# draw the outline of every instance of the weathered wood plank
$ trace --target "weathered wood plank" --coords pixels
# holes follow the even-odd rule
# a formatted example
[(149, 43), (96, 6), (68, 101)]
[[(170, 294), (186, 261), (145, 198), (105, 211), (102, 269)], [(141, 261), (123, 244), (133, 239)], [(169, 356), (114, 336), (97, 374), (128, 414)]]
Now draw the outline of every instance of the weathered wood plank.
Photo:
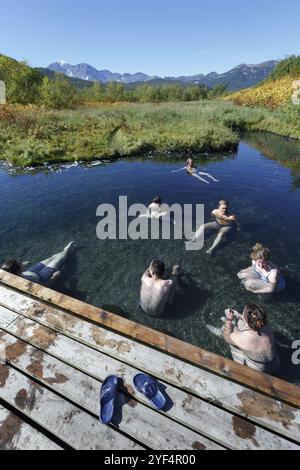
[[(196, 395), (205, 400), (214, 401), (224, 408), (247, 417), (257, 423), (266, 426), (275, 431), (300, 442), (300, 414), (299, 410), (245, 388), (233, 382), (228, 381), (211, 373), (166, 355), (160, 352), (77, 318), (71, 315), (30, 299), (24, 299), (23, 295), (13, 292), (8, 299), (3, 299), (7, 304), (14, 305), (18, 312), (58, 331), (85, 344), (143, 370), (163, 380)], [(151, 363), (148, 362), (151, 356)], [(262, 406), (258, 407), (259, 402)]]
[(37, 383), (29, 379), (24, 375), (8, 366), (0, 364), (0, 397), (6, 402), (17, 409), (67, 444), (75, 449), (82, 450), (141, 450), (142, 447), (107, 426), (102, 426), (97, 420), (73, 405), (43, 387)]
[(61, 450), (63, 449), (48, 438), (18, 417), (2, 406), (0, 404), (0, 450)]
[(0, 270), (0, 279), (4, 284), (36, 298), (47, 302), (57, 307), (70, 311), (78, 316), (88, 320), (91, 320), (112, 329), (146, 343), (196, 365), (219, 374), (229, 379), (233, 380), (291, 404), (300, 407), (300, 398), (299, 387), (274, 377), (272, 377), (236, 363), (235, 362), (179, 340), (113, 314), (51, 290), (7, 273)]
[[(132, 378), (139, 371), (101, 353), (30, 320), (19, 318), (8, 330), (18, 337), (27, 341), (39, 348), (102, 381), (108, 374), (115, 374), (123, 378), (127, 390), (140, 401), (147, 404), (142, 395), (136, 393), (132, 385)], [(168, 414), (173, 419), (221, 443), (226, 446), (226, 435), (230, 436), (245, 437), (244, 446), (253, 444), (252, 438), (256, 428), (253, 424), (245, 427), (253, 432), (248, 434), (242, 432), (244, 421), (240, 421), (229, 414), (172, 386), (165, 384), (168, 393), (174, 405)], [(250, 402), (249, 406), (256, 406), (259, 411), (259, 416), (251, 419), (271, 428), (275, 426), (277, 432), (287, 433), (294, 440), (299, 439), (300, 431), (300, 416), (299, 411), (281, 404), (267, 398), (267, 402), (259, 393), (252, 397), (254, 404)], [(220, 383), (218, 391), (219, 402), (214, 396), (214, 400), (219, 405), (230, 400), (241, 404), (244, 397), (235, 396), (236, 390), (222, 389)], [(242, 446), (241, 442), (232, 438), (232, 445)], [(246, 389), (241, 389), (247, 400)], [(272, 413), (276, 415), (277, 421), (274, 422)], [(193, 378), (199, 382), (199, 376)], [(241, 409), (236, 406), (237, 410), (241, 413)], [(225, 381), (226, 385), (232, 383)], [(296, 413), (291, 415), (292, 411)]]
[[(9, 334), (0, 331), (0, 356), (23, 372), (38, 380), (73, 402), (94, 414), (98, 417), (100, 412), (99, 395), (101, 382), (94, 379), (20, 340)], [(214, 444), (195, 432), (179, 424), (175, 425), (167, 416), (159, 414), (155, 411), (120, 393), (117, 398), (119, 404), (117, 422), (119, 429), (139, 442), (155, 450), (193, 450), (197, 448), (220, 449), (218, 445)], [(282, 443), (280, 439), (275, 444), (281, 447)]]
[[(6, 308), (5, 308), (0, 305), (0, 327), (5, 327), (9, 325), (9, 323), (18, 318), (19, 314), (13, 314), (12, 316), (12, 312), (8, 312)], [(0, 296), (0, 302), (1, 300), (1, 294)]]

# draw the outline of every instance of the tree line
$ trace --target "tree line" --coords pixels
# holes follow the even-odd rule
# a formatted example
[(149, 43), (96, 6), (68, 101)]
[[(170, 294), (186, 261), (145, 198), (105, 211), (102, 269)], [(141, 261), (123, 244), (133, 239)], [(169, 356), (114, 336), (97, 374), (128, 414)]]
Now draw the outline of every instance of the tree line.
[(8, 103), (19, 104), (34, 104), (56, 109), (71, 108), (86, 102), (113, 102), (118, 101), (142, 103), (151, 102), (186, 101), (197, 101), (221, 96), (226, 93), (227, 85), (218, 85), (213, 90), (205, 86), (196, 84), (187, 86), (177, 83), (158, 86), (145, 83), (129, 89), (122, 83), (112, 82), (105, 84), (97, 82), (80, 89), (73, 85), (68, 78), (60, 74), (55, 74), (51, 77), (44, 76), (41, 72), (31, 67), (25, 62), (20, 62), (0, 54), (0, 80), (5, 81)]

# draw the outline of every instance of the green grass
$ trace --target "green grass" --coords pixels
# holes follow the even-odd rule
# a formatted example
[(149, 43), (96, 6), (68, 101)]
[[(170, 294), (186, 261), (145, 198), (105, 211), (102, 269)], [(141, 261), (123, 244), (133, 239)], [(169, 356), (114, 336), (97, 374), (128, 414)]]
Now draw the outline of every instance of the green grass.
[(239, 132), (247, 130), (272, 132), (281, 135), (300, 139), (300, 121), (298, 112), (287, 110), (269, 111), (264, 109), (240, 107), (229, 102), (217, 101), (204, 101), (200, 102), (152, 104), (126, 104), (81, 108), (71, 111), (47, 111), (38, 107), (0, 106), (0, 157), (15, 165), (24, 166), (58, 162), (115, 158), (147, 153), (151, 151), (163, 153), (214, 152), (232, 151), (237, 147), (239, 140)]

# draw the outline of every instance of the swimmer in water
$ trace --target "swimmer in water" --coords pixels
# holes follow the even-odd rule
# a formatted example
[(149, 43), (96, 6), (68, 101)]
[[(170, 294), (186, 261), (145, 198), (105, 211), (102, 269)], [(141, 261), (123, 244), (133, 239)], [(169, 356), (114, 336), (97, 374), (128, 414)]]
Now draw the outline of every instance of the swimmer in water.
[(197, 172), (197, 168), (194, 163), (193, 159), (189, 158), (187, 161), (186, 167), (180, 170), (176, 170), (175, 172), (179, 171), (186, 170), (187, 174), (188, 174), (194, 177), (207, 184), (209, 184), (210, 183), (203, 178), (201, 178), (201, 176), (205, 176), (211, 179), (215, 182), (220, 182), (211, 175), (207, 173), (203, 172)]
[(203, 237), (204, 233), (208, 230), (217, 230), (218, 234), (211, 248), (205, 252), (210, 255), (212, 255), (216, 249), (228, 234), (234, 230), (234, 228), (239, 229), (239, 224), (237, 223), (237, 219), (236, 215), (229, 213), (229, 202), (222, 200), (219, 203), (219, 207), (212, 212), (212, 217), (214, 220), (213, 222), (209, 222), (200, 226), (192, 240), (188, 242), (186, 242), (187, 244), (195, 242), (198, 238)]
[(142, 282), (140, 296), (140, 305), (143, 311), (149, 315), (154, 316), (159, 316), (163, 314), (167, 305), (173, 303), (176, 291), (178, 287), (179, 265), (174, 265), (172, 272), (172, 276), (167, 280), (163, 279), (165, 271), (165, 264), (159, 260), (155, 260), (151, 264), (142, 277), (141, 282)]
[(240, 314), (236, 311), (228, 308), (225, 312), (224, 324), (223, 328), (217, 328), (210, 325), (206, 325), (210, 332), (225, 340), (230, 346), (232, 357), (234, 361), (259, 371), (272, 374), (278, 370), (280, 366), (280, 361), (273, 331), (268, 321), (267, 316), (263, 309), (259, 306), (255, 304), (249, 304), (244, 309), (243, 314)]
[[(166, 209), (167, 207), (168, 206), (164, 207), (162, 203), (162, 200), (160, 196), (156, 196), (153, 200), (153, 201), (149, 206), (147, 210), (147, 213), (143, 214), (140, 215), (139, 218), (145, 218), (154, 219), (165, 218), (169, 216), (169, 213)], [(169, 217), (170, 221), (175, 225), (175, 221), (170, 217)]]
[(76, 242), (70, 242), (64, 249), (63, 251), (54, 255), (50, 258), (25, 269), (23, 264), (14, 259), (6, 261), (1, 267), (1, 269), (7, 272), (21, 277), (34, 283), (41, 284), (47, 287), (49, 287), (60, 277), (62, 269), (70, 255), (74, 253), (77, 248)]
[(252, 252), (250, 257), (252, 261), (252, 265), (248, 268), (241, 271), (238, 274), (239, 279), (241, 279), (243, 286), (249, 291), (258, 294), (270, 294), (274, 292), (279, 292), (284, 290), (286, 283), (282, 274), (275, 264), (270, 261), (271, 255), (271, 250), (258, 243), (252, 248)]

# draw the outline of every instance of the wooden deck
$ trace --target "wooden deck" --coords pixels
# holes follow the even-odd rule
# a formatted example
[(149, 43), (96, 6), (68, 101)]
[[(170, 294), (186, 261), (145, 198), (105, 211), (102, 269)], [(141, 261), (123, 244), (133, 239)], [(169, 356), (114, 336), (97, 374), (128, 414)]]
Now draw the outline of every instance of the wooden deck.
[[(224, 358), (63, 295), (0, 271), (0, 449), (47, 449), (60, 450), (65, 448), (101, 450), (225, 450), (300, 449), (300, 388), (280, 380), (249, 369)], [(124, 386), (118, 397), (118, 405), (113, 425), (105, 426), (99, 423), (99, 394), (102, 382), (111, 373), (122, 377)], [(152, 409), (147, 400), (133, 388), (132, 377), (142, 371), (156, 377), (165, 388), (170, 404), (169, 409), (162, 413)]]

